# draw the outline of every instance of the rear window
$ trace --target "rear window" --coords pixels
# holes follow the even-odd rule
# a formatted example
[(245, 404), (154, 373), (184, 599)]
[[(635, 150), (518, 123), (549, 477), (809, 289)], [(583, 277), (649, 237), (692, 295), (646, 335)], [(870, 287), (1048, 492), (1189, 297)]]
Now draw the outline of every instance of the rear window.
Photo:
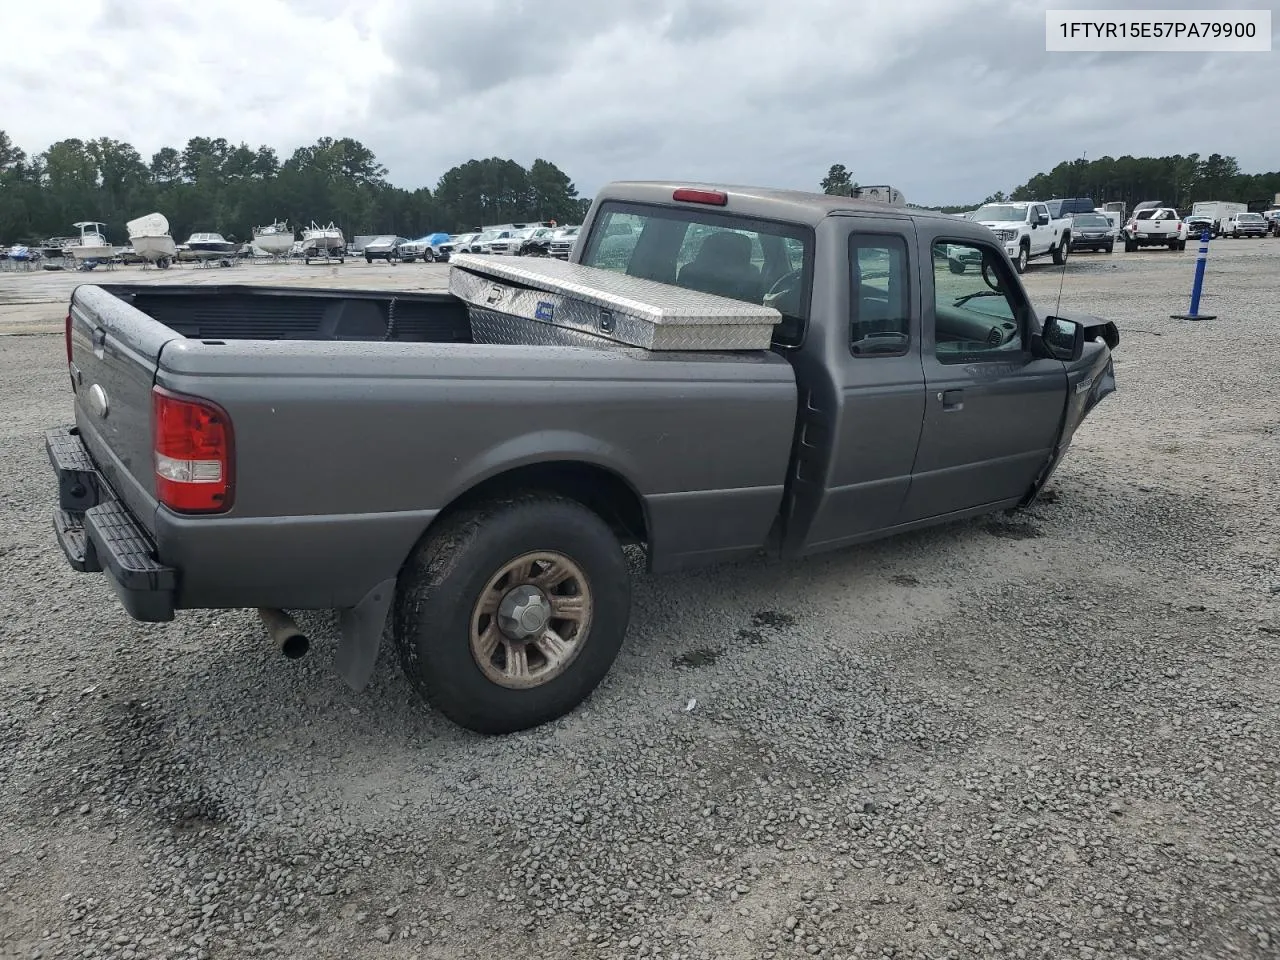
[(695, 209), (659, 207), (608, 200), (602, 204), (581, 260), (582, 264), (778, 309), (784, 318), (775, 330), (774, 343), (796, 347), (802, 342), (808, 318), (813, 236), (808, 227)]

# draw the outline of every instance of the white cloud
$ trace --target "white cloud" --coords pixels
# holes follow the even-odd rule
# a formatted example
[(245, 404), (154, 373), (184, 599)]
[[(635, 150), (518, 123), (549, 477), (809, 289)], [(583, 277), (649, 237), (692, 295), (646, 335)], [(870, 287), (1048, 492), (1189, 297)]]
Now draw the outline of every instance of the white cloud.
[[(869, 2), (794, 0), (779, 4), (748, 4), (739, 0), (416, 0), (273, 0), (217, 6), (98, 0), (56, 17), (35, 5), (7, 5), (6, 34), (24, 38), (6, 49), (0, 82), (9, 92), (4, 125), (20, 146), (37, 151), (60, 138), (110, 136), (132, 142), (144, 155), (198, 135), (269, 144), (284, 152), (322, 136), (354, 136), (370, 146), (402, 186), (433, 185), (443, 170), (474, 157), (550, 158), (589, 194), (609, 179), (665, 177), (813, 188), (832, 162), (844, 162), (861, 182), (892, 182), (920, 202), (962, 202), (1011, 187), (1069, 157), (1110, 155), (1225, 152), (1252, 173), (1276, 166), (1280, 136), (1268, 122), (1280, 84), (1280, 60), (1269, 54), (1068, 55), (1044, 52), (1044, 8), (1122, 6), (1102, 0), (1073, 3), (1008, 0)], [(1162, 5), (1202, 6), (1204, 0), (1167, 0)], [(1235, 6), (1263, 6), (1258, 0), (1235, 0)]]
[(191, 136), (207, 136), (290, 149), (326, 134), (340, 136), (364, 126), (371, 95), (392, 66), (375, 37), (368, 32), (365, 4), (327, 3), (290, 4), (281, 0), (257, 0), (250, 4), (178, 4), (139, 0), (94, 0), (71, 5), (5, 4), (6, 50), (0, 65), (0, 87), (6, 90), (5, 130), (25, 149), (38, 152), (59, 139), (107, 136), (132, 143), (145, 157), (164, 145), (182, 146)]

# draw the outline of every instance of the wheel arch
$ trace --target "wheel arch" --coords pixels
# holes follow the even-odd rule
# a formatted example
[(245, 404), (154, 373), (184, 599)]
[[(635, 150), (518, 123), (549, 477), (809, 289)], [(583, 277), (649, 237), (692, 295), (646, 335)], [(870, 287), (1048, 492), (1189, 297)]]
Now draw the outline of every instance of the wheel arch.
[(600, 516), (623, 544), (647, 543), (650, 533), (650, 520), (644, 499), (631, 482), (615, 469), (587, 459), (567, 457), (538, 460), (504, 467), (475, 480), (450, 500), (424, 532), (425, 537), (443, 516), (521, 491), (539, 490), (562, 495), (580, 503)]

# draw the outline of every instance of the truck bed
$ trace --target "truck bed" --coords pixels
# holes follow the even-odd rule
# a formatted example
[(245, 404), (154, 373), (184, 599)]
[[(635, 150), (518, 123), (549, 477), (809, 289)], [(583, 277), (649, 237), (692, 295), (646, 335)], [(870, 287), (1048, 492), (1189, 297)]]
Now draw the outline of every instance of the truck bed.
[[(466, 305), (446, 291), (396, 292), (229, 285), (152, 286), (103, 284), (100, 288), (187, 338), (237, 340), (347, 340), (423, 342), (471, 342)], [(388, 323), (394, 318), (394, 325), (388, 337)]]
[[(626, 347), (472, 344), (464, 304), (444, 292), (399, 293), (230, 287), (84, 286), (73, 294), (68, 336), (76, 422), (65, 443), (83, 451), (115, 507), (94, 507), (104, 524), (108, 513), (164, 567), (179, 571), (172, 597), (177, 607), (347, 608), (395, 572), (436, 515), (462, 495), (515, 474), (531, 483), (549, 469), (568, 469), (588, 489), (619, 484), (637, 504), (632, 515), (616, 517), (619, 532), (647, 543), (651, 568), (667, 570), (750, 554), (765, 542), (783, 499), (796, 414), (797, 388), (791, 364), (772, 351), (661, 353)], [(232, 427), (234, 491), (226, 510), (196, 516), (173, 511), (158, 499), (151, 407), (156, 389), (214, 403)]]

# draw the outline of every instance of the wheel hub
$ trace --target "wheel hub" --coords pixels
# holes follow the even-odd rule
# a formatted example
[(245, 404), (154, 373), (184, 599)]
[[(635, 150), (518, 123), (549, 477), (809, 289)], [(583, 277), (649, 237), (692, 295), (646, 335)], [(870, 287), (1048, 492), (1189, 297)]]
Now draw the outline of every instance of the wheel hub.
[(543, 591), (531, 584), (523, 584), (510, 589), (500, 602), (497, 613), (498, 625), (503, 634), (515, 640), (526, 640), (538, 636), (544, 632), (550, 622), (552, 611), (551, 605)]

